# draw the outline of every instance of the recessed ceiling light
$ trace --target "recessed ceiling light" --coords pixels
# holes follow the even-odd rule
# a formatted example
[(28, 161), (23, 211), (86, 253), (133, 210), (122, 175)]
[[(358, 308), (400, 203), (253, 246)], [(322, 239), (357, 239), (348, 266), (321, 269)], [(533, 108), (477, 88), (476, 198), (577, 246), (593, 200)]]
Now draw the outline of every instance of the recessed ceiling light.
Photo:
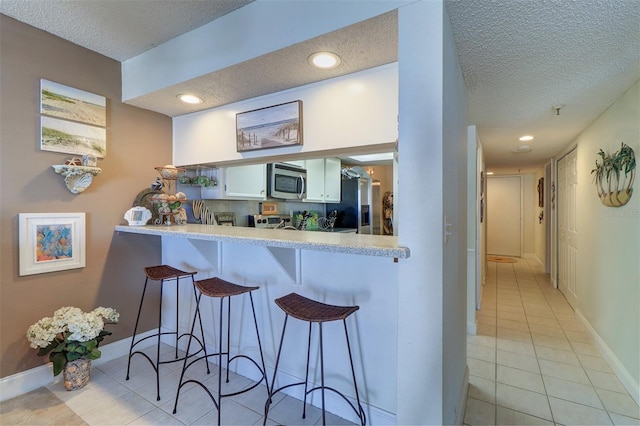
[(495, 173), (493, 172), (488, 172), (485, 174), (489, 175), (493, 175)]
[(525, 135), (521, 137), (518, 139), (521, 141), (529, 141), (534, 139), (534, 136), (529, 135)]
[(181, 94), (177, 96), (182, 102), (190, 104), (199, 104), (204, 102), (203, 99), (197, 96), (189, 94)]
[(318, 52), (311, 55), (308, 59), (309, 63), (315, 67), (323, 69), (330, 69), (335, 68), (341, 64), (341, 60), (339, 56), (331, 52)]

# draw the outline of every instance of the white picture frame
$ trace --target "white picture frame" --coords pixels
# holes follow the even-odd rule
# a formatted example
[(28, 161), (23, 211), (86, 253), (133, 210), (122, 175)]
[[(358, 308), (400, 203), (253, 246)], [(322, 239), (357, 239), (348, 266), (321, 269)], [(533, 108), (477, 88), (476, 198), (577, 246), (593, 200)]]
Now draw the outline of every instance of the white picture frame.
[(106, 130), (107, 120), (107, 101), (106, 97), (95, 94), (47, 80), (40, 79), (40, 110), (41, 114), (40, 145), (40, 150), (82, 155), (92, 155), (98, 158), (105, 158), (107, 146), (107, 134)]
[(19, 213), (19, 275), (22, 276), (81, 268), (86, 266), (86, 246), (85, 215), (84, 211), (76, 213)]
[(135, 206), (125, 212), (124, 219), (127, 220), (129, 226), (142, 226), (146, 225), (148, 221), (152, 218), (152, 214), (150, 210), (144, 207), (140, 206)]

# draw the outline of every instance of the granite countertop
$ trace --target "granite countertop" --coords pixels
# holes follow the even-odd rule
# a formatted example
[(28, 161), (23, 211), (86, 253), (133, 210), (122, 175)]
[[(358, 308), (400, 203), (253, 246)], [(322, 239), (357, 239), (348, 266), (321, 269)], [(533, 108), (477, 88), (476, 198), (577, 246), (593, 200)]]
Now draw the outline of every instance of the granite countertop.
[(397, 236), (389, 236), (367, 235), (353, 233), (301, 231), (274, 229), (263, 229), (248, 227), (238, 227), (192, 224), (167, 226), (163, 225), (130, 226), (122, 225), (114, 227), (116, 231), (137, 234), (180, 237), (182, 238), (241, 243), (273, 247), (325, 251), (339, 253), (399, 258), (408, 258), (410, 254), (409, 248), (398, 246)]

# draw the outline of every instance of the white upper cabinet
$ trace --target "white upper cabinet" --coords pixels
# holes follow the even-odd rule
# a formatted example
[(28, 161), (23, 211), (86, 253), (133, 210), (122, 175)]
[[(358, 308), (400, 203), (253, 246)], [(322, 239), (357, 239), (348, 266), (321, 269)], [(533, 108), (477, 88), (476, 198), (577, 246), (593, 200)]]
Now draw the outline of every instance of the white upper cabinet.
[(312, 202), (339, 202), (341, 191), (341, 163), (339, 159), (335, 158), (320, 159), (307, 160), (305, 165), (307, 172), (307, 195), (305, 201)]
[(265, 200), (267, 195), (266, 168), (266, 164), (260, 164), (256, 165), (251, 165), (230, 167), (223, 169), (223, 180), (222, 184), (224, 189), (224, 198), (237, 199), (256, 199)]
[(305, 165), (307, 172), (307, 191), (305, 201), (324, 201), (324, 159), (315, 159), (313, 160), (306, 160)]

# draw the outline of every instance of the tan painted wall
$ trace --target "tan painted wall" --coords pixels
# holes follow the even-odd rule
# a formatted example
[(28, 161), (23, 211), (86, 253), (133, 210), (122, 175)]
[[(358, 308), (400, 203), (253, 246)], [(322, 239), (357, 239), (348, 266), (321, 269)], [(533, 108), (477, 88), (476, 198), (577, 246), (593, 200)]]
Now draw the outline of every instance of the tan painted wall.
[[(28, 326), (62, 306), (76, 306), (88, 311), (98, 306), (115, 307), (121, 314), (121, 323), (110, 328), (114, 333), (105, 344), (132, 335), (138, 301), (144, 279), (143, 266), (159, 263), (161, 259), (159, 239), (132, 236), (116, 235), (113, 230), (115, 225), (124, 223), (123, 214), (131, 205), (139, 191), (149, 186), (156, 176), (154, 168), (171, 162), (172, 125), (169, 117), (122, 104), (120, 63), (4, 16), (0, 15), (0, 266), (0, 376), (4, 377), (40, 365), (45, 361), (31, 349), (25, 336)], [(40, 150), (39, 137), (40, 133), (39, 92), (41, 78), (53, 81), (107, 97), (107, 156), (97, 164), (103, 171), (83, 194), (75, 195), (68, 191), (61, 177), (55, 174), (50, 165), (63, 163), (69, 155)], [(86, 268), (19, 277), (18, 216), (19, 212), (86, 212)], [(156, 310), (151, 307), (142, 324), (144, 330), (155, 327)]]

